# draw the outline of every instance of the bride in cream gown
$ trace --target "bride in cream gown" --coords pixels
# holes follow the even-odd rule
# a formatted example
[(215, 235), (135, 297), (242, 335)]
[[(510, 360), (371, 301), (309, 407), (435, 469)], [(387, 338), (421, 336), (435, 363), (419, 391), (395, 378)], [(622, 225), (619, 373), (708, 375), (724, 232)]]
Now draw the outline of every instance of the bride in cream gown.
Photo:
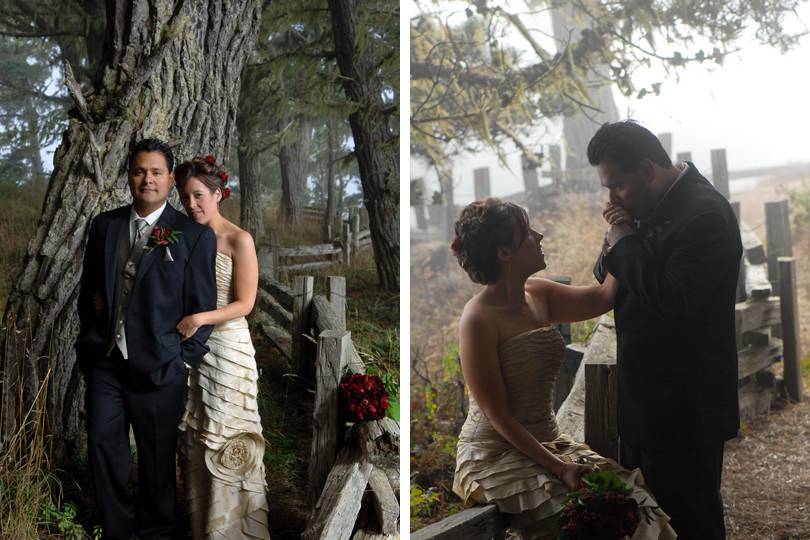
[(210, 349), (199, 368), (190, 371), (186, 409), (180, 428), (183, 433), (183, 461), (184, 483), (192, 532), (195, 539), (269, 539), (267, 515), (266, 487), (263, 460), (265, 446), (257, 403), (258, 381), (254, 350), (245, 317), (251, 310), (255, 301), (258, 277), (258, 267), (252, 237), (219, 214), (218, 204), (230, 192), (224, 187), (228, 176), (210, 155), (181, 164), (175, 172), (183, 206), (191, 218), (212, 228), (218, 238), (215, 265), (217, 289), (217, 310), (185, 317), (178, 325), (178, 331), (184, 336), (192, 335), (200, 325), (216, 325), (207, 342)]
[[(633, 489), (631, 497), (651, 511), (657, 503), (644, 484), (640, 470), (628, 471), (559, 431), (553, 407), (554, 382), (563, 358), (565, 344), (554, 324), (589, 319), (611, 310), (617, 286), (611, 275), (603, 285), (584, 287), (568, 286), (529, 276), (546, 267), (541, 234), (531, 229), (524, 209), (492, 198), (466, 206), (455, 226), (456, 236), (451, 248), (471, 280), (486, 286), (466, 304), (459, 325), (461, 367), (471, 395), (469, 410), (459, 437), (453, 490), (467, 505), (496, 503), (500, 511), (511, 515), (510, 530), (523, 539), (554, 538), (560, 513), (570, 492), (579, 488), (581, 475), (592, 470), (613, 470)], [(665, 513), (657, 509), (650, 524), (642, 517), (632, 540), (670, 540), (676, 536)]]

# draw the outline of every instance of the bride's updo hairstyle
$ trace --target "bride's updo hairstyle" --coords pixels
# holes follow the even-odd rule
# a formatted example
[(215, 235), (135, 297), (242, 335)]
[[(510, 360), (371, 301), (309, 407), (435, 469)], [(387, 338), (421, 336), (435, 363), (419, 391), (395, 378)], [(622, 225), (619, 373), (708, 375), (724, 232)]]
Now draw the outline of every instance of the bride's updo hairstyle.
[[(455, 225), (455, 237), (451, 247), (461, 267), (466, 271), (473, 282), (481, 284), (491, 284), (496, 282), (500, 273), (500, 263), (497, 253), (499, 247), (513, 248), (525, 239), (529, 232), (530, 226), (528, 216), (525, 210), (516, 204), (490, 197), (480, 201), (474, 202), (465, 207)], [(518, 244), (514, 243), (517, 236)]]
[(178, 189), (181, 189), (186, 181), (191, 178), (195, 178), (202, 183), (213, 193), (219, 188), (222, 192), (222, 200), (227, 199), (232, 191), (226, 185), (229, 177), (227, 172), (221, 164), (220, 165), (212, 155), (195, 157), (178, 165), (175, 170), (175, 179)]

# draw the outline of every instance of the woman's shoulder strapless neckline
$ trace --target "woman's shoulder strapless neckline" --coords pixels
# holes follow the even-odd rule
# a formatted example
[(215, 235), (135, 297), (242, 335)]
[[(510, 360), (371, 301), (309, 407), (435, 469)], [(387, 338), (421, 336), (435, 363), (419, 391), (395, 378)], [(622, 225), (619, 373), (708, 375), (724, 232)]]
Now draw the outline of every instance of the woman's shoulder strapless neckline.
[(501, 342), (498, 346), (500, 348), (511, 342), (518, 340), (520, 338), (531, 336), (543, 332), (543, 333), (556, 330), (557, 327), (554, 325), (548, 325), (532, 329), (512, 336)]

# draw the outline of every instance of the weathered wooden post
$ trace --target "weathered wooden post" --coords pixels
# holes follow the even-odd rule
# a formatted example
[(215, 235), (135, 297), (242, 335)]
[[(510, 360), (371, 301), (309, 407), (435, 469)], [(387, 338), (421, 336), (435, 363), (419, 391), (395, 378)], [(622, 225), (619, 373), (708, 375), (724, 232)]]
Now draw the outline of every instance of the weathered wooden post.
[(657, 136), (668, 156), (671, 156), (672, 150), (672, 144), (673, 138), (671, 132), (665, 132), (657, 135)]
[(768, 278), (774, 291), (780, 290), (778, 283), (778, 257), (793, 257), (789, 218), (789, 205), (787, 200), (765, 202), (766, 234), (766, 246), (768, 265)]
[[(736, 302), (744, 302), (747, 296), (746, 289), (746, 268), (745, 264), (746, 260), (745, 251), (743, 251), (739, 267), (737, 289), (736, 298)], [(738, 222), (738, 228), (740, 225), (741, 210), (739, 201), (733, 201), (731, 204)]]
[(342, 251), (343, 261), (344, 265), (349, 266), (351, 263), (351, 235), (350, 226), (348, 222), (344, 222), (342, 229)]
[(549, 156), (551, 173), (550, 174), (552, 181), (552, 185), (558, 192), (562, 191), (563, 185), (562, 158), (560, 145), (550, 145), (549, 150)]
[(414, 209), (416, 216), (417, 228), (420, 230), (426, 230), (428, 226), (426, 212), (425, 203), (427, 195), (424, 179), (420, 177), (411, 181), (411, 188), (410, 192), (411, 200), (411, 205)]
[(365, 206), (361, 206), (359, 210), (360, 218), (360, 228), (363, 230), (369, 230), (369, 220), (368, 211)]
[(268, 243), (259, 244), (257, 248), (257, 256), (259, 265), (260, 273), (276, 280), (279, 269), (279, 245), (277, 232), (273, 230), (270, 233)]
[(338, 321), (340, 325), (338, 329), (344, 330), (346, 327), (346, 278), (343, 276), (329, 276), (328, 281), (328, 294), (329, 300), (333, 307), (338, 317)]
[(352, 239), (354, 246), (353, 250), (357, 255), (360, 250), (360, 215), (359, 210), (354, 210), (352, 214), (352, 218), (351, 222), (353, 231), (352, 232)]
[(489, 171), (490, 170), (486, 167), (474, 169), (474, 194), (475, 200), (482, 200), (487, 197), (489, 197), (491, 193), (491, 189)]
[(800, 363), (801, 357), (801, 350), (796, 283), (796, 265), (794, 257), (779, 257), (778, 262), (779, 286), (781, 317), (781, 327), (783, 346), (784, 378), (786, 391), (789, 398), (795, 401), (802, 401), (803, 395), (801, 367)]
[(310, 276), (295, 276), (294, 287), (293, 308), (292, 341), (291, 353), (293, 372), (306, 377), (308, 369), (308, 360), (309, 342), (306, 336), (310, 329), (310, 316), (314, 287), (314, 278)]
[(729, 178), (727, 165), (726, 150), (724, 149), (711, 149), (712, 179), (715, 188), (728, 199), (730, 197), (729, 184)]
[(319, 335), (315, 371), (315, 381), (316, 385), (314, 402), (311, 451), (308, 467), (308, 500), (310, 508), (314, 507), (323, 489), (327, 477), (337, 455), (343, 431), (339, 416), (338, 397), (338, 388), (343, 370), (347, 362), (347, 354), (350, 338), (350, 332), (343, 330), (325, 330)]
[(521, 154), (522, 175), (523, 177), (525, 193), (528, 201), (533, 201), (539, 188), (539, 181), (537, 171), (537, 165), (531, 161), (523, 154)]
[(677, 153), (676, 162), (681, 162), (692, 161), (692, 156), (691, 152), (687, 151), (683, 152), (681, 152)]
[(618, 460), (617, 394), (616, 364), (590, 362), (585, 365), (585, 441), (592, 449), (603, 456)]

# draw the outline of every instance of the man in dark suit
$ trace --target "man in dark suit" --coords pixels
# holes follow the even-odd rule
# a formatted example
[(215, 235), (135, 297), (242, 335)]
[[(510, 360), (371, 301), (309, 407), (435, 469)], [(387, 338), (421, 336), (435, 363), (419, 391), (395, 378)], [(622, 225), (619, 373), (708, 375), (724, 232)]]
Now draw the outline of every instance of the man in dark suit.
[[(176, 444), (189, 366), (198, 367), (208, 349), (205, 343), (213, 327), (201, 327), (195, 335), (183, 342), (175, 327), (184, 315), (216, 309), (215, 259), (216, 239), (212, 229), (199, 225), (174, 209), (166, 201), (173, 183), (173, 155), (167, 144), (152, 138), (137, 143), (130, 157), (128, 176), (134, 204), (99, 214), (92, 222), (84, 260), (78, 304), (81, 327), (76, 345), (77, 359), (87, 382), (86, 408), (90, 465), (105, 539), (129, 540), (136, 533), (140, 539), (174, 538)], [(129, 436), (130, 424), (136, 439), (139, 493), (133, 508), (127, 489), (131, 466)]]
[(739, 422), (735, 328), (735, 294), (742, 248), (738, 224), (730, 204), (700, 173), (692, 162), (674, 165), (653, 133), (631, 121), (602, 125), (588, 145), (588, 158), (611, 197), (604, 215), (612, 223), (594, 273), (600, 282), (609, 271), (620, 284), (614, 303), (618, 346), (618, 417), (621, 464), (628, 468), (640, 468), (659, 505), (669, 515), (680, 540), (707, 540), (725, 538), (720, 489), (724, 442), (737, 434)]

